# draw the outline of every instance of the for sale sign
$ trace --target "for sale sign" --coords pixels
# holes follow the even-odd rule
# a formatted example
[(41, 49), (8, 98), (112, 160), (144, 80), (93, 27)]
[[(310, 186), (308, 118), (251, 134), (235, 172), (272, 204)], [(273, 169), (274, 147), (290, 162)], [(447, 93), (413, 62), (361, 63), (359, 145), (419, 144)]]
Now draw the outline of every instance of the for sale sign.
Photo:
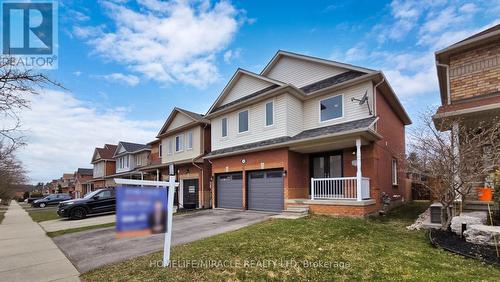
[(167, 188), (163, 187), (131, 187), (124, 186), (116, 188), (116, 230), (118, 238), (145, 236), (155, 234), (165, 233), (168, 231), (167, 218), (168, 197)]

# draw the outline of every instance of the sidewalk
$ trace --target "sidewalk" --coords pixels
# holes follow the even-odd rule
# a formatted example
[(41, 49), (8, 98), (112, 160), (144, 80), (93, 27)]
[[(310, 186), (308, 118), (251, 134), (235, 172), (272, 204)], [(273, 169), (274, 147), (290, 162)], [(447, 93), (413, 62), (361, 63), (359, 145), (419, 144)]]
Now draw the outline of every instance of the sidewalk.
[(17, 202), (12, 201), (6, 213), (3, 221), (0, 225), (0, 280), (5, 281), (79, 281), (79, 274), (76, 269), (53, 242), (45, 233), (39, 225), (33, 221)]

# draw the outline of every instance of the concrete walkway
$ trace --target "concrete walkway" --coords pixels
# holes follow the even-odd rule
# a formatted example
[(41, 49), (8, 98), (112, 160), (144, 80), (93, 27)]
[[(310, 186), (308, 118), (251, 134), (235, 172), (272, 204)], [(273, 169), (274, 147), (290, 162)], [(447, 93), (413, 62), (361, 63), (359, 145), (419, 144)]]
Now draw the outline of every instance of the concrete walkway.
[(17, 202), (12, 201), (6, 213), (3, 221), (0, 225), (0, 280), (5, 281), (79, 281), (79, 274), (77, 270), (53, 242), (45, 233), (41, 227), (31, 219), (27, 212), (23, 210)]
[(89, 216), (85, 219), (79, 220), (72, 220), (65, 218), (46, 221), (38, 222), (46, 232), (50, 232), (69, 229), (84, 227), (97, 225), (115, 222), (115, 215), (113, 214), (109, 215)]

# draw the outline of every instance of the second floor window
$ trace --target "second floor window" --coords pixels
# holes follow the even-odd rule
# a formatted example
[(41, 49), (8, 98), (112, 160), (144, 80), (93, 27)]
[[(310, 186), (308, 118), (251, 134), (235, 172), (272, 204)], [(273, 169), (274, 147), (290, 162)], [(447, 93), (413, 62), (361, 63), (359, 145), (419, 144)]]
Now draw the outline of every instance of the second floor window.
[(179, 135), (175, 137), (175, 147), (176, 152), (178, 152), (183, 151), (184, 147), (184, 135)]
[(187, 134), (187, 149), (192, 149), (193, 147), (193, 132), (191, 131), (190, 130)]
[(398, 160), (394, 159), (392, 161), (392, 184), (394, 185), (398, 185), (398, 172), (397, 161)]
[(172, 139), (169, 138), (168, 141), (168, 155), (171, 155), (173, 152), (173, 148)]
[(273, 125), (274, 121), (273, 112), (274, 109), (273, 108), (274, 106), (272, 101), (267, 103), (266, 102), (265, 109), (265, 122), (266, 126), (268, 126)]
[(331, 97), (320, 101), (320, 121), (326, 121), (342, 117), (343, 115), (343, 98), (342, 94), (337, 96)]
[(161, 159), (162, 155), (162, 144), (159, 144), (159, 156)]
[(239, 128), (238, 132), (241, 133), (248, 131), (248, 122), (249, 124), (248, 117), (248, 110), (244, 111), (243, 111), (238, 114)]
[(222, 118), (221, 123), (221, 133), (222, 137), (226, 137), (227, 135), (227, 118)]

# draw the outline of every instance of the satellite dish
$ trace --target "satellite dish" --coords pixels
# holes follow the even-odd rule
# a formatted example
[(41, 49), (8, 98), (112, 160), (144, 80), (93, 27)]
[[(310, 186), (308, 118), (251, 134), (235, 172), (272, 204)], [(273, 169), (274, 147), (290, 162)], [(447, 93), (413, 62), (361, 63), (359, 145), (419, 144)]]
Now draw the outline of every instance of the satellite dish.
[(370, 116), (372, 113), (369, 103), (368, 98), (367, 91), (365, 91), (365, 92), (361, 99), (353, 98), (355, 97), (351, 98), (351, 100), (352, 102), (357, 101), (360, 106), (366, 103), (369, 111)]

